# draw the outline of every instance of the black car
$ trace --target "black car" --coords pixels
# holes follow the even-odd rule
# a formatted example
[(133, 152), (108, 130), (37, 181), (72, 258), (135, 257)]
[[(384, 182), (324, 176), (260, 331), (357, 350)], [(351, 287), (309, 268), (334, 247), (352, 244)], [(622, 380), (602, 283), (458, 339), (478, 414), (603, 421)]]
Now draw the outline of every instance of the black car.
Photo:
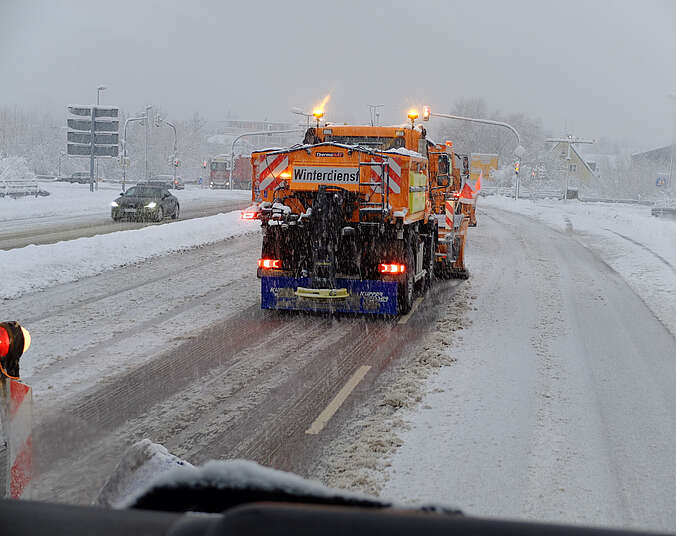
[(119, 197), (111, 203), (111, 217), (115, 222), (125, 218), (144, 220), (162, 221), (165, 217), (169, 216), (173, 219), (178, 219), (180, 209), (178, 199), (170, 193), (166, 187), (150, 185), (138, 185), (129, 189)]

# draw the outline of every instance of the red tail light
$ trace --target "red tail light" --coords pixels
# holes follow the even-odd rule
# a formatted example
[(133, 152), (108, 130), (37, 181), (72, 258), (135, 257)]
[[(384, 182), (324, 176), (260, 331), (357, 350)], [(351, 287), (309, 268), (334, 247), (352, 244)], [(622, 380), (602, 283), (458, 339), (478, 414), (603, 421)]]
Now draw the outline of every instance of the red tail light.
[(282, 265), (281, 260), (277, 259), (258, 259), (258, 267), (264, 269), (281, 269)]
[(246, 220), (252, 220), (256, 219), (257, 215), (257, 213), (253, 212), (243, 211), (241, 214), (241, 219)]
[(379, 272), (386, 274), (400, 274), (405, 272), (406, 267), (402, 264), (379, 264)]

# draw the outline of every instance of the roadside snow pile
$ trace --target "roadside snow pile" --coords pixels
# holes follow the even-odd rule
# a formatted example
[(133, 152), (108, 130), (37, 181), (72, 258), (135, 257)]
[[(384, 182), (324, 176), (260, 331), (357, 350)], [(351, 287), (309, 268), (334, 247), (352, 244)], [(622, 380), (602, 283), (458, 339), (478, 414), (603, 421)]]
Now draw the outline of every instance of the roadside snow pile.
[(186, 250), (248, 233), (258, 232), (258, 225), (240, 220), (239, 210), (207, 217), (119, 232), (45, 245), (33, 245), (0, 252), (0, 266), (2, 270), (0, 281), (0, 299), (10, 299), (33, 291), (95, 275), (111, 269), (143, 261), (150, 258)]
[(14, 156), (0, 158), (0, 182), (9, 181), (23, 182), (35, 180), (35, 174), (29, 169), (25, 158)]
[(652, 217), (649, 208), (642, 206), (572, 201), (565, 202), (552, 200), (528, 201), (495, 196), (480, 199), (479, 204), (521, 214), (536, 219), (553, 228), (574, 235), (579, 241), (599, 254), (608, 265), (622, 276), (627, 283), (671, 332), (676, 336), (676, 221)]

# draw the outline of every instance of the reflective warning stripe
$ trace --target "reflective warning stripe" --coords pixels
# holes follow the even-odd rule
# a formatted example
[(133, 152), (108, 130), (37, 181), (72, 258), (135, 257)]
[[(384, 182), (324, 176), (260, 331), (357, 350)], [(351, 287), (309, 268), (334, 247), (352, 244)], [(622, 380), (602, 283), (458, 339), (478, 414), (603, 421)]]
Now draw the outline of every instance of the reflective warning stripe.
[(399, 161), (394, 157), (388, 157), (389, 164), (390, 190), (396, 194), (399, 194), (401, 191), (401, 166)]
[(283, 172), (289, 167), (288, 154), (276, 155), (272, 160), (265, 154), (257, 164), (256, 176), (258, 184), (258, 188), (262, 191), (267, 189), (276, 187), (281, 182), (280, 175)]
[[(394, 157), (388, 157), (389, 171), (389, 190), (398, 195), (401, 191), (401, 165)], [(372, 173), (370, 180), (374, 182), (382, 182), (382, 167), (378, 166), (370, 166)], [(373, 157), (371, 161), (382, 163), (384, 158), (378, 157)], [(371, 190), (375, 190), (375, 186), (371, 186)]]
[(445, 203), (445, 229), (453, 229), (453, 222), (454, 208), (451, 202), (447, 200)]

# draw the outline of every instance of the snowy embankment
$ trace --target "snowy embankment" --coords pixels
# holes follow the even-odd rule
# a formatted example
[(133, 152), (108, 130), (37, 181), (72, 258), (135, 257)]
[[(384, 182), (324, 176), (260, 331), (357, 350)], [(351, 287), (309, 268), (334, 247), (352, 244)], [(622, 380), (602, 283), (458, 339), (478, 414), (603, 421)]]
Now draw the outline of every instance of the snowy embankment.
[[(121, 185), (113, 183), (100, 183), (98, 191), (90, 192), (88, 184), (48, 182), (39, 182), (41, 190), (49, 191), (50, 195), (45, 197), (0, 198), (0, 222), (15, 222), (55, 216), (78, 216), (93, 215), (110, 216), (110, 203), (121, 193)], [(183, 207), (193, 204), (212, 202), (234, 199), (246, 199), (251, 197), (250, 191), (234, 190), (212, 190), (189, 185), (183, 190), (171, 190), (172, 194), (176, 196)]]
[(593, 250), (613, 269), (620, 275), (670, 331), (676, 337), (676, 220), (651, 217), (649, 207), (600, 203), (584, 203), (576, 201), (543, 200), (539, 201), (518, 200), (502, 197), (489, 197), (480, 199), (479, 204), (521, 214), (537, 220), (557, 230), (568, 233)]
[(240, 220), (240, 211), (236, 211), (207, 217), (119, 232), (45, 245), (34, 245), (0, 252), (0, 264), (2, 271), (0, 282), (0, 299), (12, 299), (26, 293), (91, 276), (119, 267), (143, 261), (150, 258), (197, 247), (259, 230), (257, 224)]

